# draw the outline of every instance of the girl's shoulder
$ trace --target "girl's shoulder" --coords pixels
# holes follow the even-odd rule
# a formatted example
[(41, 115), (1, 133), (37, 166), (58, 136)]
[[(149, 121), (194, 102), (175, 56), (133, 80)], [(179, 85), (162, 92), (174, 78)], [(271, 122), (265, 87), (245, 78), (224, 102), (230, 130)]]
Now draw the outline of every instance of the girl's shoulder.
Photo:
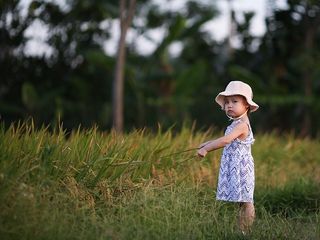
[(235, 128), (239, 130), (243, 134), (246, 136), (249, 136), (252, 131), (251, 129), (250, 122), (246, 120), (238, 119), (240, 120), (235, 120), (230, 126), (230, 130), (234, 130)]
[(236, 141), (237, 142), (244, 144), (253, 144), (254, 140), (253, 133), (251, 128), (250, 121), (239, 119), (241, 120), (237, 120), (237, 123), (235, 123), (241, 130), (239, 131), (243, 131), (244, 136), (243, 136), (242, 140), (241, 138), (237, 138)]
[(239, 127), (243, 128), (241, 127), (247, 127), (251, 128), (250, 123), (250, 121), (249, 120), (245, 120), (239, 119), (234, 121), (233, 121), (230, 126), (237, 127), (235, 126)]
[(242, 134), (247, 135), (248, 133), (248, 126), (246, 122), (239, 120), (234, 120), (227, 128), (225, 134), (228, 134), (235, 130), (241, 133)]

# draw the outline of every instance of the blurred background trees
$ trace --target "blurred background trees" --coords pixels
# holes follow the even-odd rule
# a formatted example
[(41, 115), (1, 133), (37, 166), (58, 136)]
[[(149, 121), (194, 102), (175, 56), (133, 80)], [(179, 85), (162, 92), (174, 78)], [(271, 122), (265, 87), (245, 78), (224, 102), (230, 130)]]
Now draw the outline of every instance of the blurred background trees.
[[(237, 48), (232, 47), (228, 38), (218, 43), (202, 26), (219, 15), (219, 11), (213, 1), (186, 1), (185, 7), (178, 11), (162, 7), (153, 0), (138, 1), (131, 28), (135, 33), (132, 41), (126, 45), (126, 57), (124, 91), (124, 127), (128, 130), (134, 127), (156, 127), (158, 122), (164, 127), (181, 124), (186, 121), (197, 121), (197, 127), (216, 126), (220, 128), (226, 126), (226, 118), (214, 101), (215, 95), (224, 89), (231, 79), (245, 81), (253, 87), (256, 101), (262, 106), (259, 111), (251, 115), (255, 129), (263, 131), (293, 131), (302, 136), (316, 136), (320, 129), (320, 103), (319, 99), (320, 87), (320, 1), (304, 0), (287, 0), (287, 9), (278, 9), (273, 5), (274, 1), (269, 1), (269, 14), (266, 19), (267, 30), (262, 37), (253, 36), (249, 30), (254, 13), (246, 12), (239, 20), (232, 9), (231, 18), (232, 30), (229, 37), (236, 37), (240, 43)], [(110, 129), (112, 125), (112, 82), (114, 78), (116, 63), (116, 56), (106, 53), (104, 46), (114, 32), (113, 23), (119, 20), (119, 3), (115, 0), (110, 1), (68, 0), (62, 4), (55, 1), (33, 0), (23, 6), (19, 0), (8, 1), (0, 0), (0, 29), (0, 111), (2, 120), (7, 124), (13, 121), (33, 117), (37, 125), (46, 124), (54, 124), (61, 120), (66, 128), (76, 127), (80, 124), (86, 128), (96, 124), (102, 129)], [(156, 43), (156, 49), (150, 54), (143, 54), (138, 39), (141, 35), (148, 39), (151, 31), (163, 31), (166, 35)], [(30, 54), (27, 50), (34, 32), (46, 29), (44, 42), (46, 51), (42, 54)], [(170, 50), (174, 45), (176, 50), (174, 54)]]

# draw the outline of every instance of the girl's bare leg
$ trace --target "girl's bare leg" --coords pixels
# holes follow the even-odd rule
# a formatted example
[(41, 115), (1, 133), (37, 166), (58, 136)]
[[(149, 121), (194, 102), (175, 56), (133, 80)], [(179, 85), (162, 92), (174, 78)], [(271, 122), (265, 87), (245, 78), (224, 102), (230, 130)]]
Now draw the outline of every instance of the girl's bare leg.
[(243, 202), (245, 203), (240, 203), (239, 220), (239, 227), (242, 232), (245, 233), (249, 232), (252, 225), (254, 221), (255, 215), (255, 211), (254, 204), (249, 202)]

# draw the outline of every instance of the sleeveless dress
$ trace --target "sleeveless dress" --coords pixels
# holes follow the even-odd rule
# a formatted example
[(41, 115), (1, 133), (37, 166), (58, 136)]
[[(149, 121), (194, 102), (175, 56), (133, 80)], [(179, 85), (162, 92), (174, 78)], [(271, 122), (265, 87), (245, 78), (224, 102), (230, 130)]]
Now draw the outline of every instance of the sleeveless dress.
[[(254, 182), (254, 163), (253, 158), (251, 152), (251, 146), (254, 141), (252, 130), (248, 123), (249, 133), (245, 140), (235, 139), (229, 144), (224, 147), (221, 159), (217, 191), (216, 199), (219, 200), (234, 202), (253, 202)], [(226, 129), (225, 134), (226, 135), (232, 131), (234, 127), (242, 121), (241, 119), (232, 122)]]

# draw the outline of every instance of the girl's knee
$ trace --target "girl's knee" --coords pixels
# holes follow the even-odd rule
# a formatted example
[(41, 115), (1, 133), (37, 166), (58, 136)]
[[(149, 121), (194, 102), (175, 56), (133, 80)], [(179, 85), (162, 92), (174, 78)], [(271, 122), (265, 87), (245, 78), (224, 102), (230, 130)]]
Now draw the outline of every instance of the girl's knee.
[(254, 218), (255, 216), (255, 211), (254, 204), (252, 203), (247, 202), (245, 203), (241, 203), (240, 208), (241, 206), (242, 215), (243, 213), (244, 217), (250, 218)]
[(240, 207), (243, 209), (254, 209), (254, 204), (250, 202), (242, 202), (241, 204), (240, 202)]

